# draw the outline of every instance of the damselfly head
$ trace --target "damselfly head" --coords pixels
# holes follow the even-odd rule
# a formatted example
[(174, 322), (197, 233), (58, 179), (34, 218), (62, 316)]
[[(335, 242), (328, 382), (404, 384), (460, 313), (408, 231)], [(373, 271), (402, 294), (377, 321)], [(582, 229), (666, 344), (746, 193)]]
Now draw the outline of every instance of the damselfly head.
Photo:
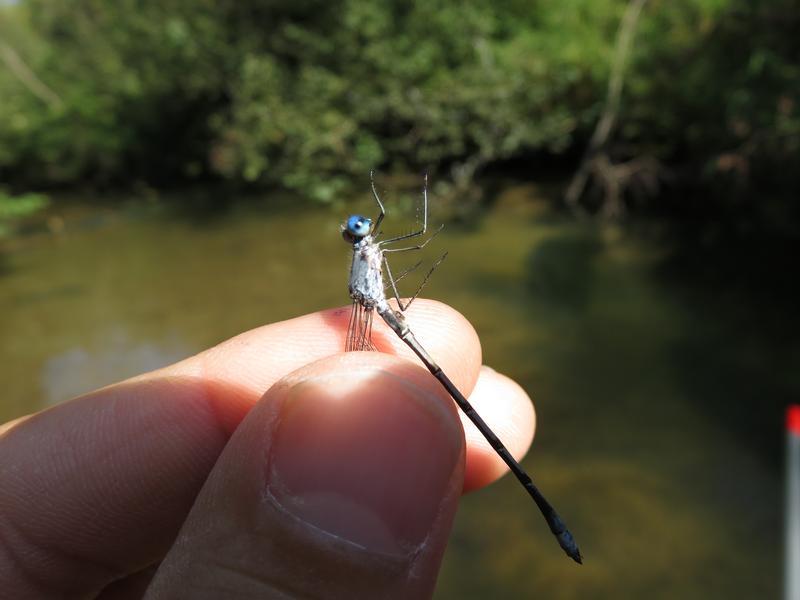
[(351, 215), (342, 226), (342, 235), (345, 240), (350, 243), (354, 243), (369, 235), (373, 221), (370, 218), (359, 215)]

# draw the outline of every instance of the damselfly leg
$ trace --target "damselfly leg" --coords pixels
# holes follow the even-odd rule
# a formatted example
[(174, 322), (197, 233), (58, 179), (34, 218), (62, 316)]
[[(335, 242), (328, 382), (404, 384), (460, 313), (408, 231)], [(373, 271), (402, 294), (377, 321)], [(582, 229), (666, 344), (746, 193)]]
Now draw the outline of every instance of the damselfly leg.
[(373, 239), (376, 238), (379, 233), (379, 228), (381, 223), (384, 218), (385, 214), (385, 209), (383, 204), (380, 199), (375, 186), (374, 177), (374, 170), (370, 170), (370, 180), (373, 196), (379, 208), (379, 214), (375, 221), (372, 231), (373, 231)]
[[(400, 311), (405, 312), (420, 293), (434, 271), (447, 256), (447, 251), (436, 260), (411, 298), (404, 304), (401, 298), (396, 283), (407, 274), (407, 271), (395, 278), (392, 273), (386, 254), (391, 253), (398, 253), (423, 249), (426, 245), (442, 231), (444, 226), (442, 225), (430, 236), (418, 245), (399, 248), (382, 248), (386, 244), (422, 235), (427, 231), (428, 211), (427, 186), (427, 175), (426, 173), (423, 191), (423, 220), (421, 229), (406, 235), (400, 236), (378, 243), (382, 250), (382, 257), (386, 275)], [(385, 211), (376, 191), (372, 171), (370, 175), (373, 194), (380, 208), (381, 212), (376, 222), (375, 230), (377, 230), (377, 225), (383, 218)], [(411, 268), (416, 269), (420, 263)]]
[[(435, 261), (412, 297), (404, 304), (403, 303), (397, 289), (396, 283), (400, 278), (394, 279), (388, 262), (385, 256), (383, 258), (386, 274), (398, 305), (400, 311), (404, 312), (409, 308), (411, 304), (418, 296), (434, 271), (447, 256), (447, 252), (446, 252)], [(407, 248), (410, 249), (419, 249), (417, 248)]]
[[(378, 246), (381, 246), (402, 240), (420, 236), (425, 234), (427, 230), (428, 208), (428, 198), (427, 193), (428, 177), (426, 173), (424, 180), (423, 195), (423, 216), (422, 227), (417, 231), (395, 237), (390, 239), (377, 242)], [(385, 212), (383, 205), (378, 196), (373, 181), (372, 184), (373, 195), (380, 208), (380, 214), (372, 231), (378, 232), (377, 226), (383, 219)]]

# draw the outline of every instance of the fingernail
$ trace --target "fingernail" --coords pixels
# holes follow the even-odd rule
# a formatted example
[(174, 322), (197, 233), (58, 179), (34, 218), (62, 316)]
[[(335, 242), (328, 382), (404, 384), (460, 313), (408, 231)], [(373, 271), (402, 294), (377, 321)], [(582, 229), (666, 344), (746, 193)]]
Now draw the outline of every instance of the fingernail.
[(338, 373), (298, 383), (287, 392), (274, 436), (269, 458), (268, 489), (270, 496), (287, 511), (317, 530), (376, 553), (405, 556), (416, 551), (425, 540), (433, 525), (461, 452), (461, 427), (439, 398), (409, 381), (387, 371), (371, 370), (363, 372)]

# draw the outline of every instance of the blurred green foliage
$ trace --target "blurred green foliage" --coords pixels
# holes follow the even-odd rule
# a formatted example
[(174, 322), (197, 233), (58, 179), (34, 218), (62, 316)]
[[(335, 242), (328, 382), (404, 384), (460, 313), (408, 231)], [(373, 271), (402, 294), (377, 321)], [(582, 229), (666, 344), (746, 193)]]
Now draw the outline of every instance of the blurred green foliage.
[[(286, 187), (328, 201), (356, 177), (362, 179), (370, 168), (440, 171), (441, 177), (463, 184), (485, 165), (542, 154), (574, 156), (583, 148), (602, 106), (617, 26), (626, 3), (621, 0), (556, 0), (493, 2), (489, 0), (367, 3), (356, 0), (259, 1), (255, 0), (23, 0), (17, 5), (0, 7), (0, 39), (13, 48), (54, 96), (37, 95), (7, 64), (0, 63), (0, 178), (24, 185), (105, 184), (145, 180), (156, 185), (213, 177), (248, 184)], [(645, 154), (715, 182), (720, 172), (748, 182), (766, 174), (782, 185), (797, 183), (799, 118), (797, 0), (651, 0), (637, 34), (614, 145), (620, 160)]]
[(626, 99), (622, 138), (638, 153), (649, 151), (670, 163), (690, 167), (703, 181), (721, 183), (756, 183), (761, 192), (772, 189), (791, 191), (799, 181), (800, 155), (800, 37), (796, 35), (800, 22), (800, 3), (796, 0), (679, 0), (654, 4), (643, 21)]
[(12, 234), (16, 226), (27, 217), (39, 212), (48, 206), (49, 202), (49, 198), (43, 194), (29, 193), (13, 196), (0, 187), (0, 240)]

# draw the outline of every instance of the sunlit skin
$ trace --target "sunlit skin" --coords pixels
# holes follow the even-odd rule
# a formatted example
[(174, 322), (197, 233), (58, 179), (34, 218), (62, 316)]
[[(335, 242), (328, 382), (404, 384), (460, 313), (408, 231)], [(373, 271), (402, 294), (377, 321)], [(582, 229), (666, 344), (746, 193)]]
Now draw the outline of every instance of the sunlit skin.
[[(452, 401), (393, 333), (376, 328), (374, 341), (380, 353), (341, 353), (350, 308), (319, 312), (252, 330), (179, 363), (102, 389), (0, 428), (0, 581), (8, 597), (91, 597), (100, 594), (135, 597), (152, 582), (149, 597), (219, 597), (221, 584), (228, 594), (267, 594), (280, 590), (285, 596), (366, 597), (423, 597), (431, 595), (460, 493), (486, 486), (504, 473), (506, 468), (471, 425), (462, 426)], [(415, 467), (402, 462), (414, 452), (380, 446), (393, 440), (392, 422), (403, 428), (406, 403), (393, 400), (391, 388), (399, 378), (420, 391), (414, 401), (435, 417), (423, 440), (413, 429), (404, 430), (403, 444), (410, 450), (421, 444), (448, 444), (457, 457), (440, 498), (418, 498), (421, 504), (435, 500), (440, 509), (413, 564), (414, 577), (399, 574), (380, 561), (355, 560), (352, 550), (283, 539), (280, 552), (269, 532), (285, 530), (286, 524), (264, 509), (258, 492), (270, 444), (269, 423), (295, 390), (307, 389), (296, 381), (325, 381), (324, 391), (348, 417), (342, 423), (370, 422), (389, 429), (370, 433), (375, 453), (387, 456), (386, 475)], [(477, 333), (460, 314), (437, 302), (418, 300), (406, 317), (455, 382), (519, 459), (527, 451), (534, 433), (534, 412), (526, 393), (510, 379), (482, 366)], [(337, 461), (342, 485), (363, 485), (357, 477), (359, 457), (332, 446), (325, 460)], [(306, 576), (311, 563), (327, 577), (319, 580)], [(302, 435), (302, 421), (294, 425), (296, 435)], [(342, 564), (358, 569), (358, 578)], [(369, 385), (358, 383), (367, 373)], [(383, 485), (378, 477), (370, 485)]]

